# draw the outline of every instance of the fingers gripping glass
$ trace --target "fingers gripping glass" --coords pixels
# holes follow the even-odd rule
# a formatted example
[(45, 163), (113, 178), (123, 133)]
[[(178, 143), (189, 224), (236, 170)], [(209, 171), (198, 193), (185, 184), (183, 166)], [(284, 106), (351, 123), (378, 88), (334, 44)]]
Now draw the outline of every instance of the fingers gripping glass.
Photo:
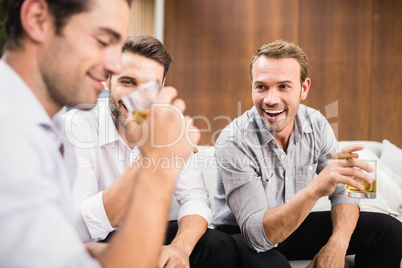
[(370, 184), (362, 180), (355, 178), (354, 179), (365, 187), (362, 191), (352, 186), (346, 184), (345, 186), (346, 194), (347, 197), (358, 198), (375, 199), (376, 198), (377, 188), (377, 161), (375, 160), (363, 160), (366, 162), (373, 168), (373, 172), (371, 173), (364, 172), (373, 179), (373, 182)]
[[(160, 83), (156, 80), (151, 80), (139, 86), (137, 89), (122, 97), (122, 101), (128, 112), (132, 114), (135, 121), (139, 124), (141, 124), (150, 112), (151, 105), (155, 102), (156, 98), (162, 87)], [(198, 150), (195, 146), (193, 149), (193, 153), (197, 153)]]
[(150, 112), (150, 107), (154, 102), (161, 88), (161, 84), (156, 80), (151, 80), (147, 82), (140, 85), (137, 89), (122, 97), (122, 101), (128, 112), (132, 114), (135, 121), (139, 124), (143, 122), (145, 118)]

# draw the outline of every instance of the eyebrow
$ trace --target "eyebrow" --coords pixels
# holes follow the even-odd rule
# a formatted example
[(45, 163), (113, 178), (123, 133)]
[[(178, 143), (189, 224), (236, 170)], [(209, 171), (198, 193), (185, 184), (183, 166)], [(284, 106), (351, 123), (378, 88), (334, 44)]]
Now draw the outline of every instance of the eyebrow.
[(112, 36), (115, 40), (120, 41), (121, 39), (121, 35), (115, 31), (112, 30), (108, 28), (103, 27), (99, 29), (101, 30), (100, 31)]
[(122, 76), (117, 79), (119, 80), (126, 80), (137, 81), (135, 78), (128, 76)]
[(254, 81), (253, 84), (267, 84), (265, 82), (261, 81)]
[(285, 80), (281, 81), (278, 81), (277, 84), (284, 84), (289, 83), (293, 84), (294, 82), (290, 80)]

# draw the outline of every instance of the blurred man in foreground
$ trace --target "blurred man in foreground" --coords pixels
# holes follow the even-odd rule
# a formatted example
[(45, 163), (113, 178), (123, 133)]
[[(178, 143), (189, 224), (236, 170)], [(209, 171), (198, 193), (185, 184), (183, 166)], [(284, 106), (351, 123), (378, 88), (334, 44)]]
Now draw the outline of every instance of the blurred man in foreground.
[[(102, 83), (111, 75), (122, 71), (121, 48), (126, 38), (129, 16), (129, 0), (61, 0), (55, 1), (47, 0), (2, 0), (2, 10), (6, 16), (6, 32), (8, 37), (0, 66), (0, 124), (3, 128), (0, 143), (0, 232), (2, 239), (0, 247), (0, 257), (1, 267), (155, 267), (163, 241), (170, 202), (175, 183), (181, 169), (180, 165), (170, 169), (152, 169), (127, 170), (127, 177), (137, 175), (137, 186), (130, 200), (123, 225), (108, 247), (101, 250), (90, 246), (91, 253), (97, 260), (93, 259), (87, 251), (76, 230), (76, 217), (70, 189), (76, 172), (71, 150), (62, 138), (62, 122), (57, 114), (63, 106), (74, 106), (84, 103), (94, 106), (98, 96), (104, 87)], [(155, 131), (155, 140), (160, 144), (167, 144), (174, 140), (178, 141), (169, 148), (152, 148), (149, 139), (140, 148), (141, 154), (151, 159), (168, 158), (173, 154), (186, 159), (190, 156), (193, 145), (178, 136), (185, 126), (191, 126), (191, 122), (172, 108), (158, 108), (152, 113), (154, 129), (149, 128), (149, 117), (143, 127), (132, 123), (132, 132), (139, 136), (144, 131)], [(157, 103), (171, 103), (183, 111), (186, 104), (180, 100), (174, 100), (177, 92), (172, 88), (164, 88), (159, 95)], [(194, 128), (189, 134), (196, 142), (200, 135)]]

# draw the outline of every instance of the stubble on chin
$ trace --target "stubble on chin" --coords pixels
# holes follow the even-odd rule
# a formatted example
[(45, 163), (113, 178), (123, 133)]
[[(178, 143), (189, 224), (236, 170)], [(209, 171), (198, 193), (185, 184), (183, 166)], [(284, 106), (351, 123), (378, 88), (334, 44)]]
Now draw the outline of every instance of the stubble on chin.
[[(123, 128), (127, 127), (125, 125), (124, 118), (120, 111), (116, 101), (112, 96), (110, 93), (109, 98), (109, 108), (112, 114), (114, 122), (115, 120), (115, 124), (117, 120), (119, 127), (123, 127)], [(117, 128), (117, 125), (116, 126)]]

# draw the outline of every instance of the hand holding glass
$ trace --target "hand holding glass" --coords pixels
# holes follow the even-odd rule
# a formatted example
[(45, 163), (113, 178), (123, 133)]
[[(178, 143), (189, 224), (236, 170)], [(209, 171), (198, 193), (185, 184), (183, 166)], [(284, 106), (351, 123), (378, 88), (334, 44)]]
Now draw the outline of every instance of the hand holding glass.
[[(151, 80), (147, 82), (140, 85), (137, 89), (122, 97), (122, 101), (129, 113), (131, 113), (135, 122), (141, 124), (150, 112), (151, 105), (155, 102), (156, 98), (162, 87), (160, 83), (156, 80)], [(193, 152), (197, 154), (198, 150), (195, 146)]]
[[(369, 164), (372, 168), (374, 172), (370, 173), (363, 171), (366, 174), (374, 181), (370, 184), (365, 181), (355, 178), (354, 179), (359, 183), (364, 186), (364, 190), (360, 190), (352, 186), (345, 184), (345, 192), (347, 197), (356, 198), (361, 198), (374, 199), (376, 198), (377, 170), (377, 160), (362, 160)], [(330, 153), (325, 156), (329, 159), (342, 159), (357, 158), (360, 156), (356, 153)]]
[(346, 195), (347, 197), (358, 198), (375, 199), (376, 197), (377, 175), (377, 161), (375, 160), (362, 160), (364, 161), (370, 165), (373, 169), (373, 173), (368, 173), (364, 171), (362, 171), (373, 179), (373, 182), (370, 184), (365, 181), (355, 178), (354, 179), (365, 187), (362, 191), (352, 186), (346, 184), (345, 187)]
[(132, 113), (134, 119), (139, 125), (143, 122), (145, 118), (150, 112), (150, 108), (152, 103), (154, 103), (157, 96), (161, 88), (160, 83), (156, 80), (151, 80), (147, 82), (140, 85), (137, 89), (122, 97), (122, 101), (129, 113)]

